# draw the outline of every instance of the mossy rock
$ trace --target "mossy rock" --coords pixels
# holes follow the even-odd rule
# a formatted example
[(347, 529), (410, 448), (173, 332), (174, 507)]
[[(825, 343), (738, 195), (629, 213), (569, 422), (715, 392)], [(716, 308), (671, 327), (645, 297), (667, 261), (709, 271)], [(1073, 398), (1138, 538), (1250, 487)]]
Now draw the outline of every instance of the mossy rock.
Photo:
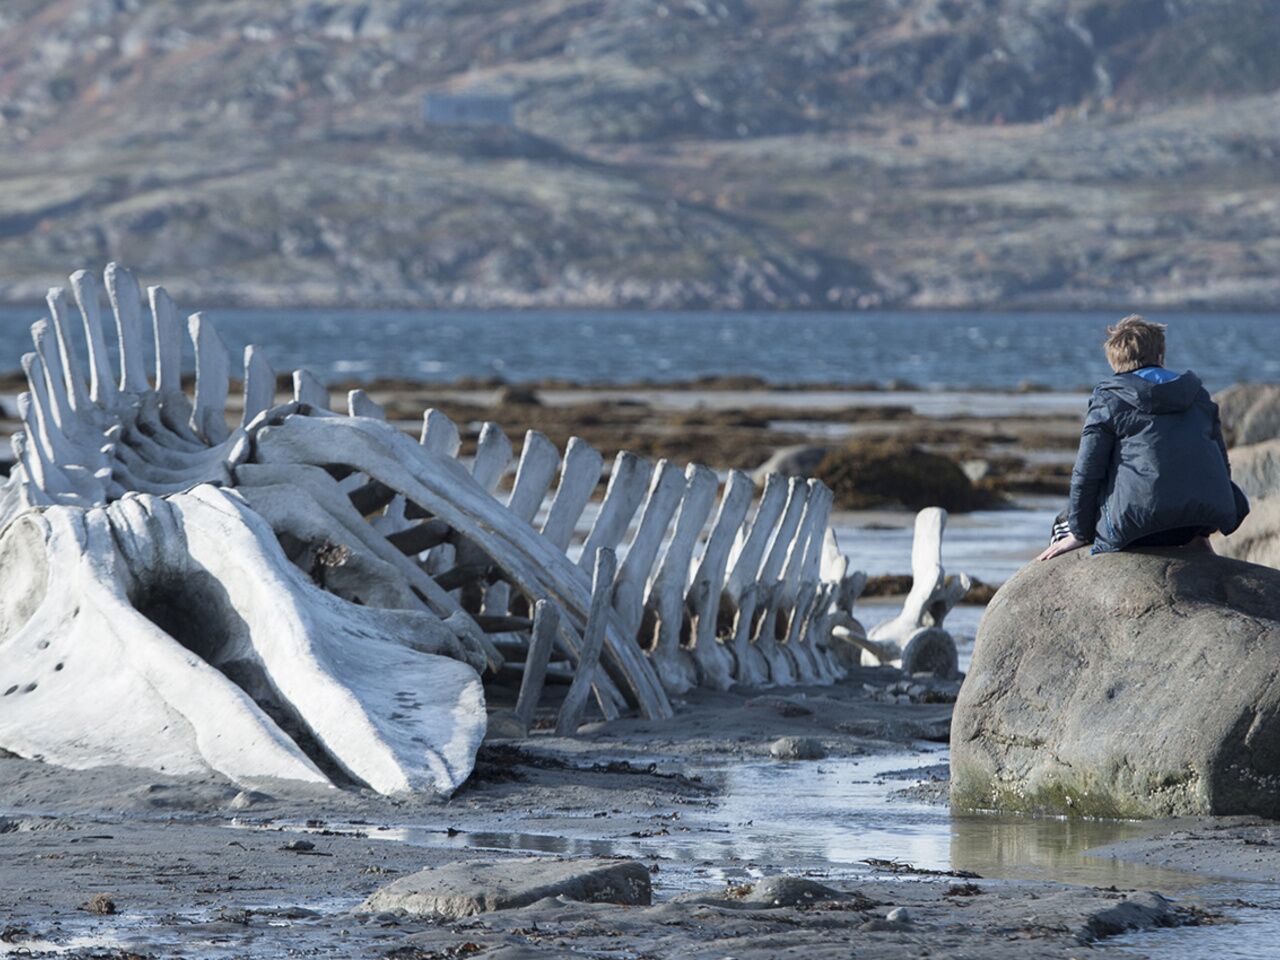
[(867, 509), (883, 507), (903, 507), (915, 510), (938, 505), (951, 512), (965, 512), (996, 506), (1003, 502), (999, 494), (975, 486), (956, 463), (946, 456), (924, 450), (916, 446), (890, 440), (872, 440), (852, 444), (830, 451), (819, 464), (813, 475), (833, 490), (836, 507), (843, 509)]

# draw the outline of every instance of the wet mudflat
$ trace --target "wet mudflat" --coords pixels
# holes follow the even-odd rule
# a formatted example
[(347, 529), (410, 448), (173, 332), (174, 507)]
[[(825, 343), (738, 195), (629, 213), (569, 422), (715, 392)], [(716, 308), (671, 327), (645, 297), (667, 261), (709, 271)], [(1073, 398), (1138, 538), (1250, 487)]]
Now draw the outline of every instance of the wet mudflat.
[[(174, 779), (131, 770), (67, 771), (16, 758), (0, 759), (0, 912), (0, 953), (41, 956), (334, 957), (919, 957), (1200, 956), (1199, 947), (1234, 932), (1238, 950), (1274, 931), (1271, 886), (1280, 862), (1266, 823), (1117, 823), (951, 816), (944, 804), (948, 702), (894, 702), (892, 670), (866, 670), (835, 688), (693, 695), (672, 721), (623, 720), (587, 730), (574, 741), (544, 737), (486, 745), (473, 780), (446, 803), (261, 783), (255, 792), (215, 779)], [(426, 867), (467, 860), (530, 857), (616, 857), (639, 861), (650, 871), (653, 904), (636, 906), (544, 900), (527, 907), (444, 922), (358, 909), (374, 889)], [(766, 877), (795, 876), (828, 885), (835, 893), (817, 901), (762, 903), (751, 895)], [(777, 760), (769, 747), (782, 736), (816, 740), (821, 759)], [(1211, 885), (1187, 868), (1243, 878)], [(1211, 921), (1223, 916), (1244, 921), (1221, 928)]]

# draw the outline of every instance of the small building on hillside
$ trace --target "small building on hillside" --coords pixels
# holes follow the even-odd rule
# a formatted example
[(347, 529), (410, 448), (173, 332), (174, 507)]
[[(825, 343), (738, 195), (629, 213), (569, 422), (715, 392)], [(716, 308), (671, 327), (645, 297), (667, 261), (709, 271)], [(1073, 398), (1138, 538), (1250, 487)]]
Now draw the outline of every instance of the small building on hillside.
[(423, 118), (427, 123), (451, 126), (489, 126), (508, 127), (515, 126), (513, 99), (509, 95), (484, 93), (430, 93), (423, 100)]

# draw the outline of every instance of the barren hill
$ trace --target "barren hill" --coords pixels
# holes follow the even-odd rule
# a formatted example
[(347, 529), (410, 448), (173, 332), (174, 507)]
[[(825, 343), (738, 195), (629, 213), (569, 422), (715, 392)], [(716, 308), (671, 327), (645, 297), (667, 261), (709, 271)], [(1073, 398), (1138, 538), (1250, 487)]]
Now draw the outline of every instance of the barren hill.
[[(33, 299), (71, 267), (118, 258), (204, 302), (728, 307), (1280, 305), (1280, 6), (1269, 0), (210, 0), (5, 0), (0, 22), (0, 298)], [(462, 127), (423, 122), (424, 96), (481, 92), (507, 100), (515, 112), (514, 126)]]

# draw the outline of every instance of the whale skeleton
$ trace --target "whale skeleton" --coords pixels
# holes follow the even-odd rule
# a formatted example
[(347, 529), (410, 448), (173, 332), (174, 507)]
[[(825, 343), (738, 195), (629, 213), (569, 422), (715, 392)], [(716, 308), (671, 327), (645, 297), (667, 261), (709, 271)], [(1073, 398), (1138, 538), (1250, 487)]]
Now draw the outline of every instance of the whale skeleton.
[[(914, 589), (902, 615), (868, 634), (851, 612), (866, 576), (850, 570), (829, 526), (832, 493), (818, 481), (770, 475), (757, 503), (747, 474), (648, 462), (623, 450), (606, 471), (602, 455), (577, 437), (562, 451), (536, 430), (525, 434), (519, 456), (497, 423), (482, 425), (474, 458), (459, 459), (460, 429), (438, 410), (427, 410), (417, 441), (387, 420), (381, 407), (361, 390), (350, 391), (345, 413), (330, 410), (328, 390), (305, 369), (292, 373), (293, 398), (277, 404), (277, 376), (259, 347), (245, 348), (240, 421), (229, 424), (230, 359), (212, 321), (198, 312), (185, 322), (196, 359), (193, 395), (182, 384), (183, 325), (163, 287), (141, 289), (129, 271), (111, 263), (104, 276), (119, 358), (112, 367), (99, 283), (85, 270), (70, 276), (78, 324), (62, 287), (48, 293), (49, 316), (32, 325), (33, 351), (21, 358), (29, 389), (16, 400), (23, 428), (12, 436), (15, 465), (0, 492), (0, 748), (71, 767), (123, 764), (183, 773), (215, 771), (244, 784), (280, 778), (398, 793), (422, 789), (448, 795), (468, 777), (486, 728), (485, 684), (519, 675), (518, 732), (526, 732), (551, 667), (573, 679), (556, 730), (573, 733), (591, 696), (606, 720), (633, 709), (649, 719), (672, 716), (672, 699), (694, 688), (834, 683), (857, 658), (954, 668), (954, 645), (940, 625), (968, 578), (945, 579), (940, 561), (943, 512), (924, 512), (917, 524)], [(606, 472), (608, 484), (597, 508), (587, 508)]]

